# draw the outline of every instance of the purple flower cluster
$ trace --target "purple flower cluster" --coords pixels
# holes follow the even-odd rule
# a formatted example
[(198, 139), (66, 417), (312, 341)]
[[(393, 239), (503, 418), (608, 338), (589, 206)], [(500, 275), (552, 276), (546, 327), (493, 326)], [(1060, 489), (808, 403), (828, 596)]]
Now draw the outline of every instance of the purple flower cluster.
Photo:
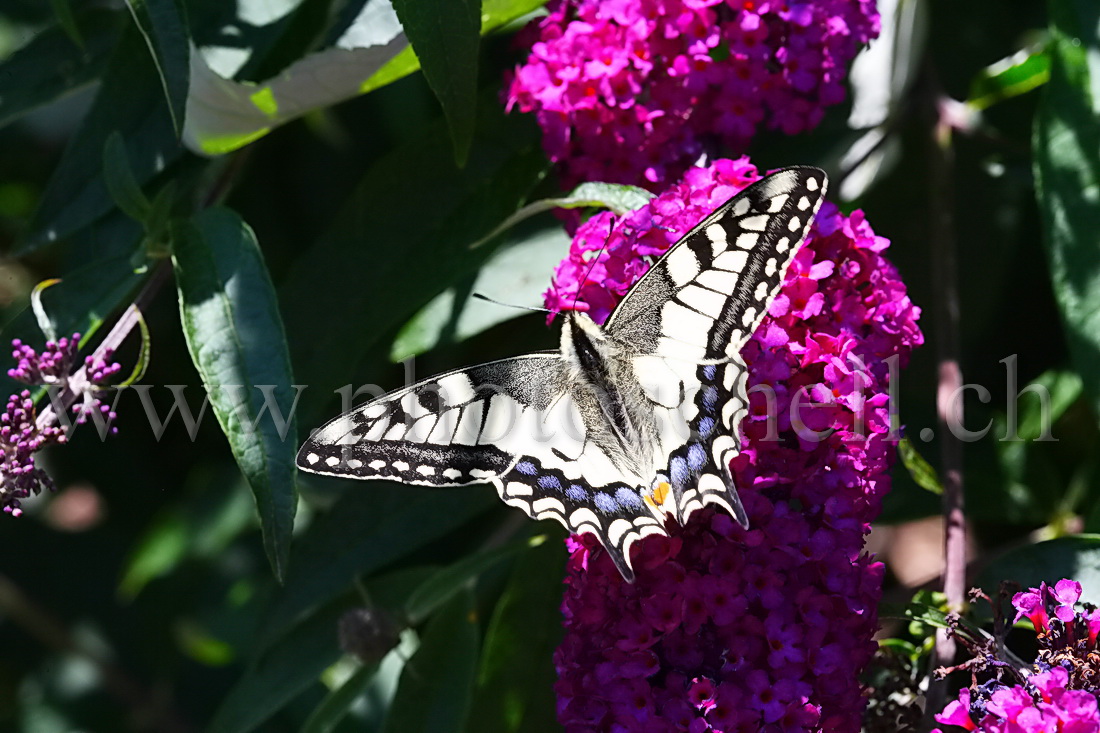
[[(53, 490), (53, 482), (46, 473), (36, 466), (35, 454), (47, 445), (64, 443), (67, 438), (65, 430), (57, 424), (56, 416), (42, 425), (28, 390), (9, 396), (5, 411), (0, 414), (0, 506), (5, 512), (18, 517), (22, 512), (20, 500), (39, 493), (43, 488)], [(56, 391), (69, 391), (84, 398), (72, 407), (77, 416), (77, 423), (83, 423), (93, 411), (100, 411), (109, 423), (116, 417), (115, 413), (98, 399), (102, 387), (121, 369), (121, 365), (111, 360), (112, 353), (109, 349), (99, 356), (87, 356), (84, 362), (84, 378), (80, 384), (75, 384), (72, 372), (80, 342), (80, 333), (47, 342), (41, 353), (17, 339), (12, 342), (13, 356), (17, 361), (16, 367), (8, 370), (8, 376), (25, 384), (48, 387)]]
[(55, 426), (39, 427), (36, 423), (37, 413), (29, 392), (25, 390), (9, 397), (4, 412), (0, 414), (0, 501), (3, 511), (17, 517), (23, 513), (19, 501), (46, 488), (51, 490), (55, 487), (48, 475), (35, 465), (35, 453), (46, 445), (65, 442), (66, 437), (63, 431)]
[[(572, 537), (563, 611), (567, 633), (556, 655), (559, 718), (568, 731), (858, 731), (863, 700), (858, 674), (872, 656), (883, 567), (862, 551), (864, 537), (887, 489), (895, 451), (887, 397), (892, 363), (903, 366), (911, 349), (922, 342), (915, 308), (892, 265), (881, 255), (889, 241), (875, 235), (859, 211), (845, 217), (826, 203), (761, 327), (743, 350), (752, 386), (767, 385), (778, 403), (770, 407), (762, 389), (751, 395), (750, 414), (742, 426), (745, 446), (731, 467), (751, 524), (745, 531), (723, 512), (700, 511), (673, 537), (649, 537), (632, 547), (637, 582), (626, 584), (593, 537)], [(546, 299), (551, 308), (583, 307), (599, 322), (654, 259), (718, 205), (760, 176), (746, 159), (689, 170), (683, 181), (621, 220), (599, 214), (580, 226), (568, 259), (559, 266)], [(788, 416), (794, 399), (801, 399), (803, 421), (817, 436), (802, 434)]]
[(532, 22), (519, 40), (532, 51), (510, 80), (507, 104), (536, 115), (550, 159), (560, 164), (565, 185), (593, 179), (642, 185), (657, 191), (683, 173), (700, 155), (727, 146), (735, 152), (743, 152), (760, 124), (792, 135), (817, 126), (825, 108), (843, 101), (846, 67), (861, 46), (879, 34), (879, 19), (874, 0), (801, 0), (793, 3), (768, 0), (552, 0), (548, 15)]
[(55, 341), (48, 341), (41, 353), (18, 339), (12, 341), (13, 350), (12, 355), (17, 361), (16, 367), (8, 370), (8, 376), (25, 384), (36, 385), (49, 385), (60, 384), (69, 377), (79, 346), (80, 334), (76, 333), (70, 338), (63, 337)]
[[(995, 678), (973, 690), (966, 688), (935, 717), (939, 723), (969, 731), (978, 730), (984, 733), (1100, 733), (1100, 709), (1096, 698), (1100, 688), (1100, 650), (1097, 645), (1097, 637), (1100, 632), (1100, 611), (1090, 605), (1081, 610), (1076, 608), (1082, 589), (1079, 583), (1064, 578), (1052, 587), (1045, 583), (1015, 595), (1011, 601), (1017, 610), (1015, 621), (1025, 618), (1030, 620), (1036, 632), (1039, 650), (1034, 669), (1016, 671), (1018, 678), (1007, 684)], [(932, 733), (946, 733), (938, 728)]]

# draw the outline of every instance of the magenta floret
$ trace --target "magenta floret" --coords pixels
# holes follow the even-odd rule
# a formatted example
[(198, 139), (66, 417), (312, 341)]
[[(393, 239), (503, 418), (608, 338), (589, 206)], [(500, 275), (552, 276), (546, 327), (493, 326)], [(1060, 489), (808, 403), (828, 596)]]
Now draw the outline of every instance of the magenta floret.
[(846, 68), (858, 50), (879, 33), (879, 17), (873, 0), (809, 0), (797, 3), (761, 0), (553, 0), (548, 15), (532, 22), (520, 40), (531, 52), (510, 78), (507, 105), (536, 115), (549, 157), (561, 165), (565, 184), (595, 179), (642, 185), (657, 191), (681, 175), (702, 154), (722, 147), (742, 152), (761, 126), (794, 135), (817, 126), (826, 108), (844, 100)]
[[(742, 430), (746, 443), (732, 467), (751, 525), (745, 531), (723, 512), (700, 511), (673, 537), (650, 537), (634, 545), (635, 584), (626, 583), (591, 535), (572, 537), (563, 611), (567, 633), (556, 655), (559, 718), (567, 730), (680, 731), (780, 730), (787, 731), (858, 730), (864, 698), (857, 677), (873, 653), (883, 567), (862, 551), (864, 538), (887, 490), (895, 451), (887, 398), (893, 357), (902, 368), (911, 349), (922, 342), (918, 315), (892, 265), (881, 254), (888, 242), (875, 234), (859, 212), (845, 217), (826, 203), (766, 319), (742, 352), (749, 368), (750, 386), (767, 385), (776, 395), (779, 419), (772, 439), (764, 394), (754, 394)], [(601, 322), (652, 261), (715, 207), (760, 176), (743, 158), (688, 170), (683, 181), (621, 220), (602, 213), (582, 225), (545, 298), (551, 309), (583, 308)], [(807, 428), (821, 431), (822, 440), (799, 435), (788, 417), (790, 403), (801, 390), (810, 406), (802, 411)]]

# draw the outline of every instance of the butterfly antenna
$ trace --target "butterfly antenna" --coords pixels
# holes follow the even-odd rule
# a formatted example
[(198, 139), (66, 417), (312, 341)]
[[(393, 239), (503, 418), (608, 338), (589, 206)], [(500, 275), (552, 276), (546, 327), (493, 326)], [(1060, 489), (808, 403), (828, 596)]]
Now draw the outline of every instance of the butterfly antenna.
[(592, 259), (586, 271), (583, 279), (579, 282), (577, 291), (574, 298), (573, 302), (570, 307), (570, 310), (575, 311), (582, 289), (588, 280), (591, 273), (601, 257), (607, 250), (611, 234), (614, 228), (614, 223), (612, 223), (606, 237), (603, 245)]
[(481, 300), (505, 307), (509, 307), (538, 312), (554, 314), (555, 312), (546, 308), (507, 303), (500, 301), (479, 293), (473, 293), (471, 297)]

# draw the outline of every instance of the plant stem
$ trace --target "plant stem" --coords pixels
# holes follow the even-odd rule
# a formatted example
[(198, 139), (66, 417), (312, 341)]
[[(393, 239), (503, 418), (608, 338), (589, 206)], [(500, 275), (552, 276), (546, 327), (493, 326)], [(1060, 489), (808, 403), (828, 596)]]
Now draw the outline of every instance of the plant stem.
[[(171, 270), (169, 261), (165, 260), (154, 266), (152, 273), (144, 283), (131, 305), (127, 308), (92, 354), (93, 363), (99, 359), (106, 359), (108, 353), (118, 349), (140, 321), (141, 313), (145, 311), (168, 278)], [(64, 391), (50, 395), (49, 403), (39, 412), (36, 422), (39, 429), (53, 426), (59, 422), (57, 413), (62, 410), (67, 411), (83, 393), (84, 389), (88, 386), (87, 365), (81, 367), (69, 378)]]
[[(951, 428), (962, 423), (963, 409), (961, 398), (963, 382), (960, 363), (959, 306), (956, 253), (953, 226), (951, 171), (954, 163), (952, 143), (953, 118), (948, 107), (951, 100), (946, 99), (929, 71), (927, 97), (935, 114), (929, 150), (929, 203), (932, 214), (930, 232), (931, 262), (936, 290), (933, 306), (937, 331), (938, 386), (937, 391), (937, 431), (940, 441), (943, 474), (944, 562), (943, 587), (949, 612), (962, 613), (966, 604), (966, 532), (963, 491), (963, 445)], [(956, 642), (942, 629), (937, 632), (932, 662), (932, 668), (951, 666), (956, 654)], [(930, 721), (931, 714), (942, 710), (946, 699), (946, 682), (933, 679), (929, 688), (925, 713), (926, 722)]]

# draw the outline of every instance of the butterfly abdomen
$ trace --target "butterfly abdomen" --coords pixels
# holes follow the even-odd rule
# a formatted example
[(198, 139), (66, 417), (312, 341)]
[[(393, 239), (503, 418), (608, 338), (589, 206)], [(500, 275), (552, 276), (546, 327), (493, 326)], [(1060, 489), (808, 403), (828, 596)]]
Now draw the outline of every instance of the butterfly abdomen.
[[(638, 486), (647, 486), (651, 477), (657, 434), (653, 411), (646, 401), (633, 369), (633, 355), (620, 344), (609, 338), (585, 313), (571, 313), (566, 320), (562, 336), (562, 354), (569, 364), (577, 395), (581, 397), (583, 415), (591, 439), (605, 451), (619, 470), (635, 479)], [(587, 410), (582, 403), (587, 401), (589, 405)]]

